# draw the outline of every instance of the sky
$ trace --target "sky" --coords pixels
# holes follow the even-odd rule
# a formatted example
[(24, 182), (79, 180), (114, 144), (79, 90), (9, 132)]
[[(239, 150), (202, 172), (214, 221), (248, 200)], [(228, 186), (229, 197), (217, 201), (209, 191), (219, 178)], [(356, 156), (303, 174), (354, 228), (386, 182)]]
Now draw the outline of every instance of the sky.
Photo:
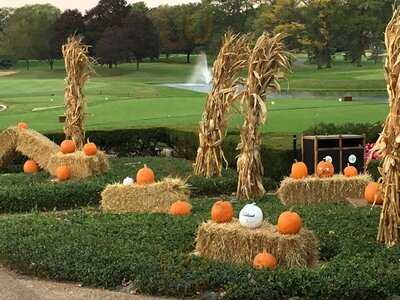
[[(0, 0), (0, 7), (19, 7), (28, 4), (44, 4), (49, 3), (61, 9), (61, 10), (77, 8), (83, 12), (93, 7), (97, 4), (99, 0)], [(200, 0), (142, 0), (144, 2), (150, 7), (154, 7), (162, 4), (166, 4), (173, 5), (194, 2), (200, 2)], [(140, 0), (128, 0), (127, 2), (131, 3), (135, 2), (139, 2)]]

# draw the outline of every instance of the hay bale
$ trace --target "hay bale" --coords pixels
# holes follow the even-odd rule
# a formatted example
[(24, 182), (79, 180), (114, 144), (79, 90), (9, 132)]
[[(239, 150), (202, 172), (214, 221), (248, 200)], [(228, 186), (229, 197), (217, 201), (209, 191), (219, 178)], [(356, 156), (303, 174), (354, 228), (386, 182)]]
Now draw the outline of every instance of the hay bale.
[(166, 178), (161, 181), (148, 185), (139, 185), (135, 184), (129, 185), (115, 184), (107, 186), (101, 195), (102, 199), (101, 204), (102, 209), (107, 212), (118, 213), (128, 213), (132, 212), (139, 213), (168, 213), (171, 204), (178, 200), (188, 200), (190, 192), (185, 182), (180, 179), (174, 178)]
[(50, 157), (59, 151), (59, 146), (53, 142), (43, 135), (31, 129), (27, 129), (21, 130), (16, 129), (17, 131), (17, 137), (16, 150), (31, 159), (37, 162), (41, 168), (46, 169), (49, 161)]
[(16, 146), (17, 136), (16, 128), (9, 128), (0, 133), (0, 169), (8, 165), (12, 159), (16, 156), (15, 150)]
[(287, 177), (282, 181), (277, 194), (283, 204), (287, 205), (298, 204), (332, 203), (345, 202), (347, 198), (363, 198), (364, 191), (367, 184), (372, 180), (370, 176), (366, 174), (364, 174), (357, 176), (348, 178), (342, 175), (335, 175), (329, 178), (308, 177), (298, 180)]
[(109, 169), (109, 162), (107, 157), (105, 153), (101, 151), (97, 151), (96, 155), (90, 156), (85, 155), (82, 151), (78, 151), (69, 154), (65, 154), (61, 152), (58, 152), (51, 156), (48, 163), (47, 168), (51, 175), (55, 175), (57, 167), (63, 165), (69, 166), (71, 173), (71, 179), (81, 179), (93, 176), (104, 173)]
[(250, 229), (241, 226), (236, 218), (231, 223), (216, 223), (212, 221), (201, 224), (198, 230), (196, 241), (196, 253), (210, 259), (231, 263), (252, 265), (254, 257), (259, 253), (266, 250), (276, 257), (278, 266), (285, 267), (311, 267), (316, 265), (318, 261), (318, 241), (312, 232), (303, 228), (297, 235), (285, 235), (281, 234), (277, 231), (276, 226), (272, 225), (265, 221), (261, 227), (256, 229)]

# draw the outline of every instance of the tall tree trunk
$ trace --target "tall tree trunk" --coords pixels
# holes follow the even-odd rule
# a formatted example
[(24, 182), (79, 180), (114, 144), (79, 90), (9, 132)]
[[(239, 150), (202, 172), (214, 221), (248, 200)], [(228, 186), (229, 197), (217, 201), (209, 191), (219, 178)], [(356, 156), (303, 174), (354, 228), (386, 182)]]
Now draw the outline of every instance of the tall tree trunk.
[(191, 53), (189, 51), (187, 54), (187, 59), (186, 63), (189, 64), (190, 64), (190, 57)]
[(30, 62), (28, 58), (26, 61), (26, 68), (29, 72), (30, 68)]
[(108, 64), (108, 68), (111, 69), (112, 69), (112, 62), (109, 62)]
[(136, 58), (136, 70), (139, 71), (139, 69), (140, 59), (138, 58)]
[(53, 59), (49, 59), (48, 62), (49, 62), (50, 70), (52, 71), (54, 68), (54, 60)]

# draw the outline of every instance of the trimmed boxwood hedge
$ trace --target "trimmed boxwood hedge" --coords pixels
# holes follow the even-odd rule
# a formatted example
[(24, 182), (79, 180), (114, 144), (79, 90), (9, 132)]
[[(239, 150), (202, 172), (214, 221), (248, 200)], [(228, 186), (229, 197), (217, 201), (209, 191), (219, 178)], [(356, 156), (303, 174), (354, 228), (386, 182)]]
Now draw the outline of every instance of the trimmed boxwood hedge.
[[(214, 292), (226, 299), (286, 299), (297, 296), (307, 299), (384, 299), (391, 295), (400, 294), (400, 247), (386, 248), (375, 241), (379, 214), (379, 209), (354, 208), (344, 205), (319, 205), (303, 207), (293, 207), (303, 218), (305, 226), (315, 232), (320, 241), (321, 263), (314, 269), (300, 268), (257, 271), (247, 266), (240, 266), (210, 261), (192, 255), (196, 230), (199, 224), (208, 218), (213, 199), (192, 200), (194, 215), (178, 218), (160, 214), (135, 214), (119, 215), (103, 214), (96, 210), (81, 210), (65, 212), (7, 216), (0, 219), (0, 257), (2, 262), (21, 273), (52, 279), (79, 282), (87, 286), (100, 286), (113, 289), (130, 282), (129, 287), (139, 293), (157, 295), (181, 297), (196, 297), (207, 292)], [(268, 197), (258, 203), (270, 221), (275, 223), (279, 214), (285, 209), (275, 197)], [(234, 203), (236, 214), (242, 206), (240, 203)]]

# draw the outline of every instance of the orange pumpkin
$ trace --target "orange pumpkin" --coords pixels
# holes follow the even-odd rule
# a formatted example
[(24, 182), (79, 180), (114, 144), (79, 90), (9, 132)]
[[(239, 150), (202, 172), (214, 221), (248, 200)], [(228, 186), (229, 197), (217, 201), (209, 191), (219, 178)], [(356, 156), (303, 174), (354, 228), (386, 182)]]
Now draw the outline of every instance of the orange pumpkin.
[(187, 216), (191, 214), (191, 212), (192, 206), (186, 201), (182, 200), (178, 200), (171, 205), (170, 210), (170, 214), (176, 216)]
[(297, 162), (296, 160), (296, 162), (292, 164), (291, 173), (290, 177), (294, 179), (301, 179), (307, 176), (308, 174), (308, 169), (305, 163), (303, 162)]
[(155, 175), (153, 171), (149, 168), (148, 168), (146, 164), (145, 164), (143, 168), (142, 168), (137, 172), (136, 179), (136, 183), (140, 185), (151, 184), (155, 182)]
[(366, 187), (364, 192), (364, 196), (367, 202), (371, 204), (373, 204), (375, 200), (375, 196), (380, 190), (380, 184), (376, 182), (370, 182)]
[(278, 219), (277, 225), (277, 229), (279, 233), (284, 234), (297, 234), (300, 230), (302, 227), (302, 221), (301, 217), (295, 212), (287, 211), (281, 214)]
[(28, 124), (24, 122), (19, 122), (17, 125), (17, 127), (19, 130), (28, 129)]
[(74, 141), (70, 140), (65, 140), (61, 143), (60, 148), (62, 153), (67, 154), (75, 152), (76, 148)]
[(228, 201), (221, 200), (214, 203), (211, 210), (211, 219), (216, 222), (219, 223), (223, 223), (230, 222), (232, 219), (234, 214), (234, 210), (232, 204)]
[(316, 172), (317, 176), (321, 178), (325, 178), (332, 177), (334, 174), (334, 167), (332, 163), (328, 161), (322, 160), (324, 161), (319, 162), (317, 166)]
[(83, 148), (83, 152), (88, 156), (91, 156), (96, 155), (97, 151), (97, 147), (96, 144), (92, 143), (88, 143), (86, 144), (85, 144)]
[(256, 255), (253, 261), (253, 266), (257, 269), (261, 269), (265, 268), (273, 270), (276, 268), (277, 263), (276, 259), (273, 255), (269, 253), (264, 250), (264, 251)]
[(58, 166), (56, 170), (56, 177), (57, 177), (59, 181), (64, 181), (70, 179), (71, 175), (71, 171), (69, 167), (67, 166)]
[(353, 177), (358, 175), (358, 173), (357, 169), (353, 166), (350, 166), (348, 163), (348, 165), (344, 170), (343, 172), (344, 176), (349, 177)]
[(37, 163), (35, 161), (31, 160), (27, 160), (24, 164), (23, 168), (24, 172), (24, 173), (29, 174), (34, 174), (38, 172), (39, 171), (39, 167)]

